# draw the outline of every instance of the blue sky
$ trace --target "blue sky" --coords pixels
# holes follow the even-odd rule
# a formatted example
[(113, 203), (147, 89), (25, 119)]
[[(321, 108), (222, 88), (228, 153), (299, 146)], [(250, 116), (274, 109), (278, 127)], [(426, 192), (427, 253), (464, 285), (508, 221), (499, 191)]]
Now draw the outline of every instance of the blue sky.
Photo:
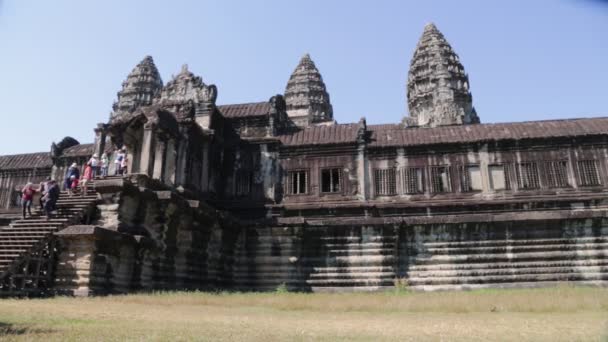
[(95, 123), (107, 121), (116, 94), (127, 74), (146, 55), (152, 55), (166, 84), (184, 62), (206, 82), (218, 85), (218, 104), (264, 101), (283, 91), (290, 74), (303, 54), (310, 53), (326, 83), (338, 122), (352, 122), (364, 115), (369, 123), (399, 122), (406, 113), (405, 86), (410, 59), (425, 24), (433, 21), (456, 50), (469, 74), (474, 103), (482, 122), (498, 122), (598, 116), (608, 116), (608, 6), (606, 2), (586, 0), (482, 1), (316, 1), (123, 1), (0, 1), (0, 114), (0, 154), (48, 151), (51, 143), (69, 135), (84, 143), (92, 142)]

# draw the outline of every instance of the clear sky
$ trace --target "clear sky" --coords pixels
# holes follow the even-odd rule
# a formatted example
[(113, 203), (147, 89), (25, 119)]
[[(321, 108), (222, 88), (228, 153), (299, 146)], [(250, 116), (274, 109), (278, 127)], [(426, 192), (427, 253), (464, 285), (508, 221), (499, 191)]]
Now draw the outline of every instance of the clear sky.
[(51, 143), (69, 135), (83, 143), (92, 142), (95, 123), (107, 121), (116, 93), (129, 72), (146, 55), (152, 55), (166, 84), (185, 62), (195, 74), (202, 76), (204, 82), (218, 85), (218, 104), (266, 101), (274, 94), (283, 93), (287, 80), (303, 54), (308, 52), (320, 70), (330, 93), (335, 118), (342, 123), (355, 121), (364, 115), (369, 123), (399, 122), (406, 113), (405, 86), (410, 59), (425, 24), (433, 21), (453, 46), (469, 74), (474, 103), (482, 122), (498, 122), (598, 116), (608, 116), (608, 2), (590, 0), (428, 1), (383, 0), (223, 1), (44, 1), (0, 0), (0, 154), (48, 151)]

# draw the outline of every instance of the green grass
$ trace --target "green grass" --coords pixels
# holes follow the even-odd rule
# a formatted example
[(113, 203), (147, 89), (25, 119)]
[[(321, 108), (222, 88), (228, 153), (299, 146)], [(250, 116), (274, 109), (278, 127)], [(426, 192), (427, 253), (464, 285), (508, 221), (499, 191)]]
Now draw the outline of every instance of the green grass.
[(210, 340), (297, 341), (320, 340), (324, 341), (439, 340), (474, 341), (498, 340), (511, 341), (570, 341), (574, 340), (597, 341), (608, 341), (608, 289), (562, 286), (557, 288), (426, 293), (395, 291), (382, 293), (330, 294), (308, 294), (279, 291), (272, 293), (226, 293), (170, 292), (89, 298), (14, 299), (0, 300), (0, 340), (48, 340), (53, 341), (112, 340)]

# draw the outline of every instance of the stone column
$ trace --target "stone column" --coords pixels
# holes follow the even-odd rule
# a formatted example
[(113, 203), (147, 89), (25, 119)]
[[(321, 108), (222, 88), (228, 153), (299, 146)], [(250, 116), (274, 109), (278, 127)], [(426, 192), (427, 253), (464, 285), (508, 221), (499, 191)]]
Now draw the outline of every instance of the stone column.
[(169, 139), (166, 144), (165, 160), (164, 164), (163, 181), (167, 184), (174, 185), (176, 181), (176, 164), (177, 160), (175, 140)]
[(369, 176), (368, 169), (368, 162), (366, 157), (365, 148), (365, 144), (359, 144), (357, 151), (356, 163), (357, 167), (358, 191), (358, 196), (360, 200), (367, 200), (369, 196), (368, 191)]
[(276, 198), (276, 191), (275, 187), (276, 183), (276, 178), (278, 174), (277, 165), (278, 167), (277, 158), (277, 152), (270, 151), (269, 144), (260, 144), (260, 165), (259, 167), (261, 178), (263, 185), (265, 199), (270, 201), (275, 202)]
[[(143, 139), (141, 149), (140, 161), (139, 168), (138, 172), (146, 174), (150, 177), (152, 174), (154, 158), (154, 129), (154, 125), (146, 124), (144, 126)], [(132, 170), (132, 172), (136, 170)]]
[(185, 185), (188, 173), (187, 167), (188, 151), (188, 147), (189, 141), (187, 132), (184, 128), (182, 131), (182, 138), (178, 145), (177, 151), (177, 158), (176, 181), (176, 185)]
[(162, 140), (157, 137), (155, 152), (154, 162), (153, 173), (152, 177), (161, 181), (163, 181), (163, 175), (165, 159), (166, 148), (167, 146), (166, 142)]
[(100, 158), (102, 154), (103, 154), (105, 150), (106, 138), (106, 131), (107, 125), (100, 122), (94, 130), (95, 132), (95, 146), (94, 151)]
[(201, 191), (205, 192), (209, 191), (209, 150), (210, 143), (208, 141), (203, 144), (203, 146), (201, 168)]

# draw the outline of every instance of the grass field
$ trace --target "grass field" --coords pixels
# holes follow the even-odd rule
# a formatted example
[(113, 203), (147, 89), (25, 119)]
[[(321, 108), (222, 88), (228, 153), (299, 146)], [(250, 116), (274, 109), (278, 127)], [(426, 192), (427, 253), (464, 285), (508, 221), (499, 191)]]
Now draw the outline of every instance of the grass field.
[(0, 340), (69, 340), (73, 341), (94, 340), (144, 340), (295, 341), (319, 340), (378, 341), (386, 340), (407, 341), (435, 340), (478, 341), (494, 340), (515, 341), (608, 341), (608, 289), (563, 286), (555, 288), (508, 290), (490, 290), (466, 292), (408, 293), (401, 292), (342, 294), (252, 293), (187, 293), (183, 292), (144, 294), (90, 298), (61, 298), (20, 300), (14, 299), (0, 300)]

